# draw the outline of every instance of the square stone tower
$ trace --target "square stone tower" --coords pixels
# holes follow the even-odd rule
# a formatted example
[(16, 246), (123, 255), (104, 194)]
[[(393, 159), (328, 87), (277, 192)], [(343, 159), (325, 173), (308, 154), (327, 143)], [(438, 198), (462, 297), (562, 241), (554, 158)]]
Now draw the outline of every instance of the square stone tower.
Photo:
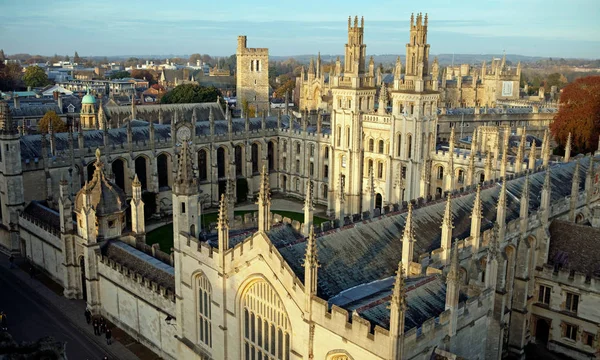
[(269, 60), (267, 48), (247, 48), (247, 40), (246, 36), (238, 36), (238, 42), (236, 54), (237, 58), (236, 90), (237, 96), (237, 105), (241, 110), (245, 99), (248, 103), (249, 107), (262, 111), (266, 111), (269, 105)]

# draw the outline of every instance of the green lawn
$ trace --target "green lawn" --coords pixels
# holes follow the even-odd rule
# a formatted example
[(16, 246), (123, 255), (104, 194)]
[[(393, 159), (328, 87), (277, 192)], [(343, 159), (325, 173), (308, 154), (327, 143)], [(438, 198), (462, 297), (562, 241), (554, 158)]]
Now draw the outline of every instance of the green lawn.
[[(173, 224), (167, 224), (150, 232), (146, 236), (146, 243), (150, 245), (156, 243), (160, 244), (160, 249), (165, 252), (170, 253), (170, 250), (173, 246)], [(293, 220), (303, 222), (304, 218), (304, 214), (295, 212), (274, 210), (273, 213), (281, 215), (283, 217), (287, 217)], [(218, 213), (202, 214), (202, 220), (203, 228), (217, 221)], [(329, 219), (314, 216), (314, 224), (319, 225)], [(246, 210), (244, 211), (235, 211), (235, 216), (242, 215), (242, 216), (247, 213), (257, 212), (254, 210)]]

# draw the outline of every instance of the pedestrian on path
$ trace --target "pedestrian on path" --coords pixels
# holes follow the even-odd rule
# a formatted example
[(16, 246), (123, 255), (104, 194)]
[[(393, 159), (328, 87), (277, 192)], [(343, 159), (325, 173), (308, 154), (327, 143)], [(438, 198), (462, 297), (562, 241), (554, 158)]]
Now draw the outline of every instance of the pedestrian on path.
[(99, 325), (100, 334), (101, 333), (105, 333), (106, 329), (106, 323), (104, 319), (105, 318), (101, 318)]
[(94, 319), (93, 322), (94, 335), (100, 335), (99, 327), (99, 323), (97, 319)]
[(106, 339), (106, 341), (107, 345), (111, 345), (112, 333), (109, 327), (108, 329), (107, 327), (105, 335)]
[(90, 308), (86, 308), (84, 315), (85, 315), (86, 320), (87, 324), (90, 324), (92, 315), (91, 314), (90, 310), (88, 309)]
[(12, 269), (16, 268), (15, 267), (14, 261), (15, 259), (13, 255), (12, 254), (9, 258), (9, 262), (10, 264), (9, 268)]
[(4, 311), (0, 311), (0, 330), (5, 331), (7, 331), (8, 324), (7, 323), (7, 317)]

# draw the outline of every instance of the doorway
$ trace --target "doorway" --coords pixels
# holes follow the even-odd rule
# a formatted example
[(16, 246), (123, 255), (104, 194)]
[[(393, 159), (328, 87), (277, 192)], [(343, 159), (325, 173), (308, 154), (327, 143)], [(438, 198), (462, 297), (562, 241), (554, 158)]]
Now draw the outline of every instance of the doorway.
[(536, 339), (536, 343), (546, 345), (548, 341), (549, 337), (549, 334), (550, 326), (547, 320), (541, 318), (537, 320), (536, 325), (536, 333), (535, 335)]

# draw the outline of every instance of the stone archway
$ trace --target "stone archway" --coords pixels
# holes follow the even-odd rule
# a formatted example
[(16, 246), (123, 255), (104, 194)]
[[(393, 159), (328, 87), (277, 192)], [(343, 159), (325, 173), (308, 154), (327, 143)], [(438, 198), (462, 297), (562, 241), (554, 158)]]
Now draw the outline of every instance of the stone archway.
[(135, 159), (135, 172), (141, 184), (142, 190), (147, 190), (147, 161), (145, 157), (144, 156), (140, 156)]
[(535, 335), (535, 342), (538, 344), (546, 345), (549, 339), (550, 324), (549, 320), (542, 318), (538, 318), (536, 322)]
[(380, 193), (377, 193), (375, 197), (375, 206), (376, 210), (377, 208), (381, 210), (382, 209), (382, 205), (383, 201), (382, 196)]
[(124, 191), (125, 191), (125, 170), (124, 161), (120, 159), (115, 159), (112, 163), (112, 173), (114, 177), (114, 181), (116, 185)]

